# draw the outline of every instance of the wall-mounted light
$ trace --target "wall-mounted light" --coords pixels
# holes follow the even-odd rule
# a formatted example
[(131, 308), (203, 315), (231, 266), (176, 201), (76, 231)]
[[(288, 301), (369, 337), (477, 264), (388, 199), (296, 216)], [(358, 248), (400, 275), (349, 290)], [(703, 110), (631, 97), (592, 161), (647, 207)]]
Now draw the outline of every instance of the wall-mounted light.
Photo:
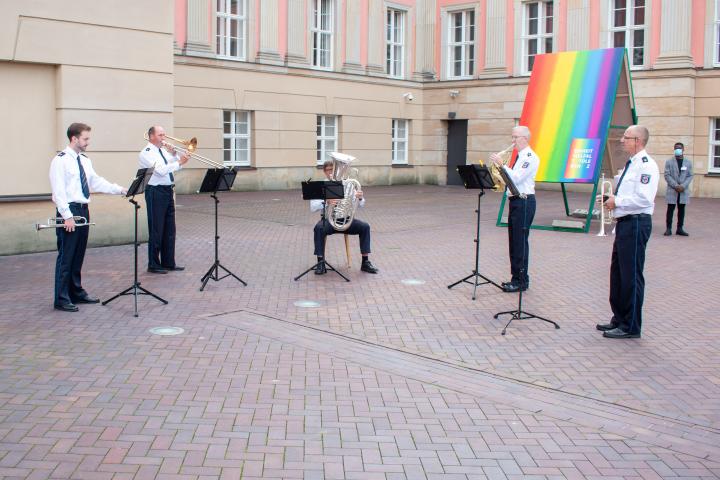
[(460, 91), (458, 90), (451, 90), (450, 89), (449, 94), (451, 98), (456, 98), (458, 95), (459, 97)]
[(411, 92), (407, 92), (403, 94), (403, 98), (404, 97), (406, 101), (411, 102), (414, 100), (414, 97), (412, 93)]

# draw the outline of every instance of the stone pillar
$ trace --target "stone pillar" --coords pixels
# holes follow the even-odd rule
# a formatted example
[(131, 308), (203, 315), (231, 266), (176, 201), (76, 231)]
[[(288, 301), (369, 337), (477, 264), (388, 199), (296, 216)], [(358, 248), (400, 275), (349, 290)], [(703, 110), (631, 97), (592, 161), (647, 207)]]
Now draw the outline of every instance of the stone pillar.
[(385, 33), (385, 10), (383, 0), (369, 0), (368, 25), (368, 58), (367, 73), (370, 75), (385, 75), (385, 71), (384, 66), (385, 62), (384, 55)]
[(306, 67), (309, 63), (306, 47), (309, 29), (308, 22), (308, 12), (305, 7), (305, 0), (287, 0), (288, 19), (287, 24), (288, 31), (287, 38), (288, 44), (286, 58), (287, 64), (291, 66)]
[(479, 76), (495, 76), (500, 75), (507, 76), (506, 53), (507, 5), (506, 0), (487, 0), (486, 15), (485, 67)]
[(209, 17), (210, 13), (210, 7), (209, 0), (187, 0), (187, 39), (185, 45), (186, 54), (196, 53), (201, 54), (215, 53), (210, 44), (210, 32), (209, 27), (210, 21)]
[(361, 23), (359, 19), (365, 12), (361, 11), (362, 2), (355, 0), (350, 0), (345, 3), (346, 28), (345, 35), (345, 61), (342, 67), (343, 72), (360, 74), (365, 73), (360, 56), (360, 46), (363, 33), (360, 27)]
[(260, 20), (260, 43), (256, 60), (261, 63), (283, 64), (278, 51), (278, 35), (279, 17), (278, 0), (264, 0), (259, 3), (260, 11), (257, 13)]
[(691, 0), (666, 0), (661, 3), (660, 53), (654, 65), (663, 68), (690, 68), (694, 65), (691, 50), (691, 31), (692, 9)]
[(589, 0), (567, 0), (567, 17), (566, 21), (567, 29), (566, 40), (567, 38), (566, 49), (569, 51), (582, 50), (586, 50), (590, 48), (589, 30), (591, 21)]
[[(416, 4), (416, 17), (415, 62), (413, 76), (413, 80), (420, 81), (431, 81), (437, 78), (437, 74), (434, 63), (435, 59), (435, 41), (440, 41), (440, 39), (435, 39), (435, 24), (436, 0), (418, 0)], [(412, 29), (408, 21), (407, 29)]]

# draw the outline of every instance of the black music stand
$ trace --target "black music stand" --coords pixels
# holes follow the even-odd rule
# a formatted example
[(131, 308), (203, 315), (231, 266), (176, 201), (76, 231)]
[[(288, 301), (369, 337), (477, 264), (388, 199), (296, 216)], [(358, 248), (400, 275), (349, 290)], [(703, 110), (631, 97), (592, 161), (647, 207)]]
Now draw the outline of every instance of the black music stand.
[[(196, 193), (209, 193), (214, 200), (215, 204), (214, 216), (215, 224), (215, 238), (214, 242), (215, 252), (215, 259), (213, 264), (201, 279), (202, 285), (199, 291), (203, 291), (206, 285), (209, 280), (219, 281), (227, 277), (231, 276), (237, 280), (245, 286), (247, 286), (246, 282), (237, 276), (221, 264), (218, 257), (219, 256), (218, 243), (220, 237), (218, 235), (218, 208), (219, 200), (217, 196), (217, 192), (230, 190), (235, 180), (237, 172), (235, 168), (210, 168), (207, 171), (200, 188)], [(219, 276), (220, 268), (227, 273), (223, 276)]]
[[(508, 311), (499, 312), (494, 315), (494, 319), (498, 319), (502, 315), (509, 314), (510, 318), (500, 334), (505, 335), (508, 327), (513, 320), (521, 320), (535, 318), (554, 325), (556, 330), (561, 327), (556, 322), (540, 316), (527, 312), (522, 309), (522, 303), (524, 286), (521, 282), (518, 292), (519, 292), (517, 309)], [(522, 259), (522, 266), (520, 272), (520, 278), (524, 280), (525, 276), (525, 270), (524, 266), (527, 253), (526, 250), (526, 244), (523, 240)], [(523, 206), (524, 227), (523, 235), (529, 230), (526, 219), (527, 219), (527, 203), (525, 202)], [(525, 198), (525, 194), (520, 194), (520, 198)]]
[(500, 285), (489, 279), (480, 273), (479, 268), (480, 232), (480, 217), (481, 199), (484, 194), (484, 189), (491, 189), (495, 186), (493, 180), (487, 167), (475, 164), (471, 165), (461, 165), (456, 168), (463, 181), (466, 189), (478, 189), (478, 203), (475, 212), (477, 216), (475, 246), (475, 267), (471, 274), (449, 285), (448, 290), (461, 283), (468, 283), (474, 286), (472, 296), (472, 300), (476, 300), (476, 294), (477, 286), (487, 284), (491, 284), (500, 289), (503, 289)]
[(138, 295), (149, 295), (160, 301), (164, 304), (168, 304), (167, 301), (144, 288), (140, 286), (141, 284), (138, 280), (138, 248), (140, 244), (138, 240), (138, 212), (140, 208), (139, 204), (134, 200), (134, 196), (143, 193), (154, 171), (154, 167), (138, 169), (136, 177), (132, 182), (125, 196), (129, 198), (129, 202), (134, 205), (134, 284), (106, 301), (102, 302), (102, 305), (106, 305), (121, 296), (130, 295), (134, 295), (134, 316), (138, 318)]
[[(344, 199), (344, 187), (342, 182), (338, 181), (308, 181), (301, 183), (303, 196), (303, 200), (323, 200), (323, 207), (321, 210), (321, 219), (323, 226), (323, 233), (327, 221), (325, 217), (325, 210), (324, 205), (327, 200), (340, 199)], [(325, 248), (327, 241), (327, 237), (323, 245), (322, 259), (299, 275), (293, 279), (296, 281), (319, 266), (324, 265), (327, 270), (333, 271), (348, 282), (351, 280), (345, 276), (336, 269), (325, 260)]]

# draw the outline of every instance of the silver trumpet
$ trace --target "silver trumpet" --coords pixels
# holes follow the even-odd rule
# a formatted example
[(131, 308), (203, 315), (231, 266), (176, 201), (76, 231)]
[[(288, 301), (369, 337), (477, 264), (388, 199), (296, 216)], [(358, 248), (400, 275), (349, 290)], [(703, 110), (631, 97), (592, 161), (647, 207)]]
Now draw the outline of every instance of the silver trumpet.
[[(61, 217), (51, 217), (47, 219), (47, 224), (35, 223), (35, 228), (37, 232), (43, 229), (56, 228), (65, 228), (64, 221), (66, 220)], [(96, 225), (95, 223), (89, 223), (85, 217), (79, 216), (72, 217), (75, 222), (75, 227), (81, 227), (85, 226)]]
[(597, 236), (607, 236), (605, 229), (605, 225), (611, 225), (613, 221), (613, 211), (605, 207), (604, 203), (607, 199), (608, 195), (612, 192), (613, 188), (612, 182), (605, 179), (604, 172), (601, 177), (601, 191), (597, 198), (596, 202), (599, 203), (600, 213), (600, 230)]

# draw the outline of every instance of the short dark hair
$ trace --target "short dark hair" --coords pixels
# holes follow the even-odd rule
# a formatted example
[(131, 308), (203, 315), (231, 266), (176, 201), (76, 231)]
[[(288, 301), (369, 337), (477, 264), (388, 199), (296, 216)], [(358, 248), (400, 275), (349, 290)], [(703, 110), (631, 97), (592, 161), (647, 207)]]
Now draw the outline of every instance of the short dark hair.
[(674, 147), (678, 147), (678, 146), (684, 149), (684, 144), (681, 142), (676, 142), (674, 145)]
[(151, 126), (148, 130), (148, 137), (152, 136), (155, 132), (155, 126)]
[(325, 160), (323, 164), (323, 170), (324, 170), (328, 167), (334, 167), (334, 163), (333, 160)]
[(82, 123), (76, 123), (72, 123), (68, 128), (67, 133), (68, 140), (71, 141), (73, 137), (79, 137), (82, 132), (87, 131), (91, 131), (91, 127), (89, 125)]

